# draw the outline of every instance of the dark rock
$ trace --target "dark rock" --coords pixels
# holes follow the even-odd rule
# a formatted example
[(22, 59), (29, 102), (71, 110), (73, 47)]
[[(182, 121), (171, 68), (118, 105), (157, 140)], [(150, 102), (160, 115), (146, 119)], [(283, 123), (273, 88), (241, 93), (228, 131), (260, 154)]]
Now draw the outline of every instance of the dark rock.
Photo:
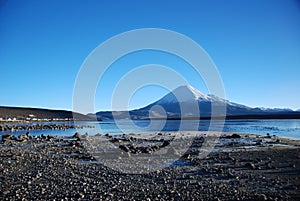
[(164, 140), (163, 145), (162, 143), (161, 147), (165, 147), (171, 144), (170, 143), (170, 142), (166, 140)]
[(81, 147), (82, 149), (83, 145), (78, 141), (76, 142), (75, 143), (76, 148), (77, 147)]
[(273, 167), (270, 162), (269, 164), (268, 162), (267, 167), (269, 169), (274, 169), (274, 165)]
[(26, 140), (27, 140), (27, 139), (26, 135), (22, 134), (18, 136), (15, 140), (21, 142), (22, 142)]
[(182, 157), (182, 158), (187, 159), (191, 159), (191, 155), (189, 153), (185, 153)]
[(76, 132), (73, 136), (73, 138), (77, 138), (75, 139), (80, 140), (82, 137), (80, 133), (78, 132)]
[(232, 139), (241, 138), (241, 136), (237, 134), (233, 133), (235, 134), (233, 134), (230, 136), (226, 136), (227, 139)]
[(121, 140), (114, 137), (113, 136), (110, 140), (110, 142), (114, 143), (119, 142), (121, 142)]
[(264, 194), (258, 194), (257, 196), (256, 194), (256, 199), (254, 200), (261, 201), (266, 201), (267, 200), (267, 196)]
[(80, 198), (84, 198), (84, 194), (82, 193), (77, 193), (75, 196), (75, 198), (80, 199)]
[(249, 162), (245, 164), (245, 167), (252, 169), (256, 169), (256, 168), (255, 164)]
[(99, 137), (103, 135), (100, 133), (98, 133), (94, 136)]
[(125, 145), (119, 145), (119, 148), (124, 151), (126, 152), (130, 152), (130, 149)]
[(290, 164), (289, 167), (296, 168), (296, 165), (294, 164)]
[(237, 163), (237, 159), (233, 157), (229, 157), (229, 159), (235, 163), (236, 161)]
[(148, 147), (144, 149), (144, 152), (147, 153), (152, 153), (153, 151), (151, 147)]
[(4, 134), (6, 135), (2, 135), (2, 140), (3, 142), (11, 140), (13, 136), (12, 134)]
[(160, 147), (157, 145), (155, 145), (151, 147), (153, 151), (155, 151), (159, 149)]
[(258, 142), (257, 140), (256, 145), (260, 146), (260, 145), (264, 144), (262, 143), (262, 139), (258, 139)]
[(53, 136), (49, 134), (47, 137), (47, 141), (48, 139), (49, 141), (54, 138)]

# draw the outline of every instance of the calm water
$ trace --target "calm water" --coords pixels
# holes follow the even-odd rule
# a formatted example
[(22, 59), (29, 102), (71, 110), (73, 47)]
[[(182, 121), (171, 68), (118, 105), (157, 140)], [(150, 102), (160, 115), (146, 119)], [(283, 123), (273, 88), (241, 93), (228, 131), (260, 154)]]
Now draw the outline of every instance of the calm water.
[[(226, 121), (224, 125), (219, 121), (214, 121), (210, 124), (210, 120), (201, 120), (200, 122), (196, 120), (188, 120), (182, 121), (182, 126), (180, 129), (180, 120), (169, 120), (164, 123), (164, 122), (156, 120), (155, 121), (143, 120), (133, 120), (134, 125), (131, 124), (131, 121), (127, 120), (122, 120), (117, 123), (113, 121), (93, 122), (81, 122), (75, 124), (92, 125), (95, 127), (91, 128), (80, 129), (79, 132), (83, 133), (88, 132), (91, 136), (99, 132), (104, 133), (114, 133), (123, 131), (126, 132), (134, 132), (157, 131), (166, 131), (189, 130), (200, 130), (204, 131), (209, 129), (219, 131), (221, 130), (229, 132), (237, 132), (266, 135), (267, 134), (288, 137), (296, 138), (300, 138), (300, 120), (230, 120)], [(64, 131), (62, 130), (30, 130), (31, 135), (49, 134), (62, 136), (66, 136), (73, 135), (76, 131), (76, 129), (69, 129)], [(13, 133), (17, 135), (21, 133), (25, 133), (27, 131), (17, 131)], [(8, 133), (10, 132), (0, 132), (0, 134)]]
[[(285, 137), (300, 138), (300, 120), (229, 120), (224, 122), (218, 121), (214, 121), (210, 124), (210, 120), (201, 120), (200, 123), (196, 120), (186, 120), (183, 124), (182, 130), (194, 130), (198, 125), (198, 130), (205, 131), (209, 129), (215, 131), (238, 132), (256, 134), (266, 135), (268, 133), (271, 135), (283, 136)], [(132, 129), (127, 121), (123, 120), (121, 123), (121, 127), (124, 127), (127, 132), (148, 131), (157, 131), (156, 127), (157, 123), (159, 126), (160, 122), (159, 121), (155, 124), (149, 127), (150, 121), (143, 120), (133, 121), (139, 128), (138, 130)], [(180, 120), (168, 120), (161, 131), (175, 131), (179, 130)], [(101, 123), (101, 128), (106, 132), (115, 132), (120, 131), (114, 122), (105, 122)]]

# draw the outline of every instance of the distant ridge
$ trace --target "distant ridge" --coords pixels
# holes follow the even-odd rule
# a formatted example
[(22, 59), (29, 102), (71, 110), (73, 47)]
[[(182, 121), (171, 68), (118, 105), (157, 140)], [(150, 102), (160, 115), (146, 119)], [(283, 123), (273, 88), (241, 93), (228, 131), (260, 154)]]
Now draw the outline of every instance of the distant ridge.
[(22, 107), (18, 107), (0, 106), (0, 118), (2, 118), (2, 120), (12, 119), (21, 120), (26, 120), (26, 118), (47, 119), (51, 119), (51, 120), (55, 119), (84, 120), (94, 120), (93, 118), (89, 117), (89, 116), (74, 112), (65, 110), (58, 110), (46, 109), (36, 108)]

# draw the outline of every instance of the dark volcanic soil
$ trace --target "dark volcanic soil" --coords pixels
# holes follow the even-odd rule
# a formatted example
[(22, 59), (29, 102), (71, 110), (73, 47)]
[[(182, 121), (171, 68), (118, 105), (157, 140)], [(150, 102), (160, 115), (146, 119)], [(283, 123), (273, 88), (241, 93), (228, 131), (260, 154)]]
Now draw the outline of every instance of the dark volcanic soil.
[[(233, 146), (229, 141), (235, 142), (234, 147), (231, 151), (218, 151), (211, 153), (204, 159), (194, 158), (190, 156), (182, 157), (180, 165), (173, 165), (165, 169), (147, 174), (123, 174), (98, 163), (85, 161), (93, 161), (93, 157), (86, 153), (80, 142), (73, 139), (52, 138), (37, 138), (20, 142), (14, 140), (2, 142), (0, 146), (0, 200), (112, 200), (300, 200), (300, 150), (299, 143), (291, 142), (286, 139), (280, 144), (276, 142), (263, 146), (263, 137), (258, 149), (249, 149), (235, 139), (226, 139), (227, 144), (217, 146), (220, 150)], [(242, 136), (240, 140), (246, 137)]]

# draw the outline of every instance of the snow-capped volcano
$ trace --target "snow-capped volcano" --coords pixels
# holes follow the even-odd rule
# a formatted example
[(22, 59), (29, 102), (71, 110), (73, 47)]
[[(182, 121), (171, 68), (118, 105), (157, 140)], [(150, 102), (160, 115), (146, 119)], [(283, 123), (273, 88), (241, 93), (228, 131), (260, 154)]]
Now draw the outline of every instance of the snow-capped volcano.
[(190, 85), (185, 85), (177, 88), (163, 97), (158, 101), (157, 101), (153, 104), (167, 104), (179, 102), (180, 103), (186, 103), (194, 101), (203, 102), (201, 103), (208, 102), (217, 104), (225, 104), (238, 107), (247, 108), (251, 108), (244, 105), (243, 105), (231, 102), (225, 99), (219, 97), (215, 95), (209, 94), (207, 95), (201, 92)]
[(179, 102), (188, 102), (198, 100), (209, 101), (210, 98), (209, 97), (193, 87), (189, 85), (185, 85), (177, 88), (156, 102), (158, 104), (170, 103)]
[(159, 106), (163, 108), (165, 113), (160, 113), (162, 116), (166, 114), (169, 117), (177, 118), (178, 117), (196, 117), (205, 115), (206, 116), (210, 116), (212, 113), (212, 104), (214, 108), (214, 115), (222, 116), (226, 115), (226, 106), (229, 102), (216, 96), (208, 95), (201, 92), (193, 87), (189, 85), (183, 85), (185, 86), (180, 86), (157, 101), (143, 108), (138, 110), (144, 110), (149, 111), (149, 115), (155, 117), (159, 113), (154, 106)]
[[(294, 112), (290, 110), (264, 109), (258, 108), (253, 108), (243, 105), (232, 102), (214, 95), (207, 95), (201, 92), (193, 87), (189, 85), (183, 85), (185, 86), (180, 86), (164, 96), (159, 100), (144, 107), (139, 109), (129, 111), (131, 118), (135, 119), (154, 118), (178, 118), (193, 117), (197, 118), (200, 117), (223, 116), (233, 116), (256, 115), (267, 115), (290, 114)], [(114, 118), (128, 118), (127, 112), (123, 111), (114, 112)], [(97, 116), (101, 118), (112, 118), (112, 112), (98, 112)]]

